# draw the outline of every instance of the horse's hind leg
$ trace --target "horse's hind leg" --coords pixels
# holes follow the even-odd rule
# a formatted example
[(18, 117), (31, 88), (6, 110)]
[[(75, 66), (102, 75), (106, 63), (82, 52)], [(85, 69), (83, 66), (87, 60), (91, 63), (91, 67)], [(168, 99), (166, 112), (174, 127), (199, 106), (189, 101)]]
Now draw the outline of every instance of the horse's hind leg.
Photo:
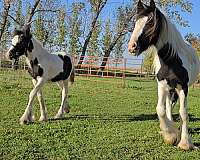
[(157, 113), (159, 118), (160, 124), (161, 133), (163, 136), (165, 143), (169, 144), (173, 144), (177, 143), (178, 140), (179, 142), (179, 132), (175, 125), (172, 121), (167, 118), (165, 104), (166, 104), (166, 100), (168, 93), (168, 92), (165, 87), (158, 85), (158, 102), (156, 110), (157, 108)]
[[(40, 122), (45, 121), (47, 121), (47, 111), (44, 101), (43, 96), (41, 88), (37, 93), (37, 96), (40, 107), (40, 111), (41, 115), (39, 120)], [(37, 82), (35, 79), (32, 79), (33, 85), (35, 86)]]
[(69, 113), (67, 112), (69, 112), (69, 106), (67, 102), (68, 87), (68, 80), (63, 80), (65, 81), (58, 82), (58, 84), (62, 90), (62, 98), (61, 105), (55, 117), (56, 119), (58, 118), (62, 118), (65, 112)]
[[(197, 148), (197, 147), (193, 146), (195, 145), (193, 144), (188, 132), (188, 121), (187, 104), (187, 96), (184, 91), (184, 90), (180, 90), (179, 92), (180, 104), (180, 110), (179, 110), (182, 123), (181, 134), (181, 139), (178, 145), (179, 148), (186, 150)], [(186, 92), (187, 90), (187, 89), (185, 90)]]

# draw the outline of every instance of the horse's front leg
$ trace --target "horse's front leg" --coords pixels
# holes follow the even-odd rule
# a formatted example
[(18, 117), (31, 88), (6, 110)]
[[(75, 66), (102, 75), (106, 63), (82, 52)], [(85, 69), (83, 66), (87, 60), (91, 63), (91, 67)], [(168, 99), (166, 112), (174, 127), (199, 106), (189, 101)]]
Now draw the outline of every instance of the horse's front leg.
[(20, 119), (20, 124), (29, 123), (27, 122), (32, 122), (32, 107), (33, 101), (38, 91), (40, 90), (44, 83), (44, 81), (41, 77), (40, 80), (39, 78), (36, 84), (32, 90), (29, 95), (29, 99), (28, 103), (27, 108), (26, 108), (24, 113)]
[[(39, 120), (40, 122), (45, 121), (47, 121), (47, 109), (45, 105), (44, 98), (43, 99), (42, 89), (39, 89), (37, 93), (37, 96), (40, 107), (40, 111), (41, 115)], [(33, 85), (36, 86), (37, 82), (37, 80), (33, 79), (32, 78)]]
[(170, 94), (169, 92), (166, 96), (166, 112), (167, 118), (171, 121), (173, 121), (172, 114), (172, 103)]
[(179, 111), (181, 119), (182, 124), (181, 129), (181, 139), (178, 145), (179, 148), (186, 150), (188, 150), (196, 148), (192, 142), (192, 141), (189, 135), (188, 130), (188, 119), (187, 102), (187, 92), (188, 88), (184, 89), (186, 90), (182, 90), (178, 91), (180, 100), (180, 109)]
[(165, 108), (166, 100), (167, 96), (169, 92), (165, 89), (167, 88), (162, 86), (163, 85), (158, 85), (158, 99), (157, 108), (157, 113), (159, 118), (160, 124), (161, 133), (163, 136), (165, 143), (170, 144), (174, 144), (178, 142), (179, 140), (179, 132), (175, 125), (172, 121), (167, 118), (166, 111), (166, 106)]

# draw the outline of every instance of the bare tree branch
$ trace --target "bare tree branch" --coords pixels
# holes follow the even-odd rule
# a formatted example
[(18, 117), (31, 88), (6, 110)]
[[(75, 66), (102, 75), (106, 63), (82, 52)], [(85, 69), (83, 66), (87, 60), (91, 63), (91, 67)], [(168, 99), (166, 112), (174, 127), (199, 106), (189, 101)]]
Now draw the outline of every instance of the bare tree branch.
[(13, 17), (14, 16), (8, 15), (11, 19), (19, 25), (22, 25)]
[(40, 2), (40, 0), (36, 0), (34, 5), (33, 8), (32, 8), (28, 18), (27, 23), (30, 23), (31, 22), (33, 17), (35, 13), (35, 11)]
[(55, 12), (55, 13), (60, 11), (61, 10), (56, 10), (48, 9), (50, 10), (41, 9), (37, 9), (39, 10), (35, 10), (34, 14), (38, 12)]

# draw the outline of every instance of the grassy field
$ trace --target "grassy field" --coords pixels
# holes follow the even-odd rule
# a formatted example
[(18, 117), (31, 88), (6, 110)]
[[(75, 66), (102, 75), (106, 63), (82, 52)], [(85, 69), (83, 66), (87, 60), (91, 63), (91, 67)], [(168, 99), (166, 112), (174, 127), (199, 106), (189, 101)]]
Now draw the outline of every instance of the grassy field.
[[(19, 123), (19, 118), (23, 113), (27, 103), (29, 93), (32, 87), (31, 81), (27, 73), (22, 72), (0, 71), (0, 159), (4, 160), (9, 159), (49, 159), (51, 160), (56, 159), (60, 160), (65, 159), (82, 159), (86, 160), (95, 159), (160, 159), (182, 159), (186, 160), (191, 159), (200, 159), (200, 151), (197, 150), (188, 152), (179, 150), (177, 147), (164, 144), (161, 135), (159, 135), (159, 125), (155, 108), (157, 99), (156, 82), (145, 80), (141, 81), (135, 80), (127, 80), (125, 89), (122, 86), (122, 81), (118, 80), (76, 77), (75, 83), (71, 89), (69, 96), (69, 101), (71, 108), (71, 112), (65, 115), (64, 120), (53, 120), (53, 117), (56, 113), (60, 104), (60, 92), (58, 88), (55, 84), (50, 83), (45, 86), (44, 94), (48, 112), (49, 121), (45, 123), (40, 123), (35, 120), (35, 123), (22, 126)], [(190, 88), (189, 100), (190, 124), (190, 131), (194, 142), (198, 147), (200, 144), (200, 89), (194, 89)], [(34, 111), (36, 120), (39, 118), (39, 109), (38, 102), (35, 100)], [(173, 114), (177, 117), (178, 111), (178, 107), (176, 107)]]

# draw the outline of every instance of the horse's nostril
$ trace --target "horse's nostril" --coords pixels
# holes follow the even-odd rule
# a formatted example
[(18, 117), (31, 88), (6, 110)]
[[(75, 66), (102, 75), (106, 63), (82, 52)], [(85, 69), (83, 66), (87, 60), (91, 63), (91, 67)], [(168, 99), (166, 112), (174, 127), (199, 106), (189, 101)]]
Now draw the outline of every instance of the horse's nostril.
[(137, 43), (135, 42), (134, 42), (132, 47), (135, 49), (137, 47)]

